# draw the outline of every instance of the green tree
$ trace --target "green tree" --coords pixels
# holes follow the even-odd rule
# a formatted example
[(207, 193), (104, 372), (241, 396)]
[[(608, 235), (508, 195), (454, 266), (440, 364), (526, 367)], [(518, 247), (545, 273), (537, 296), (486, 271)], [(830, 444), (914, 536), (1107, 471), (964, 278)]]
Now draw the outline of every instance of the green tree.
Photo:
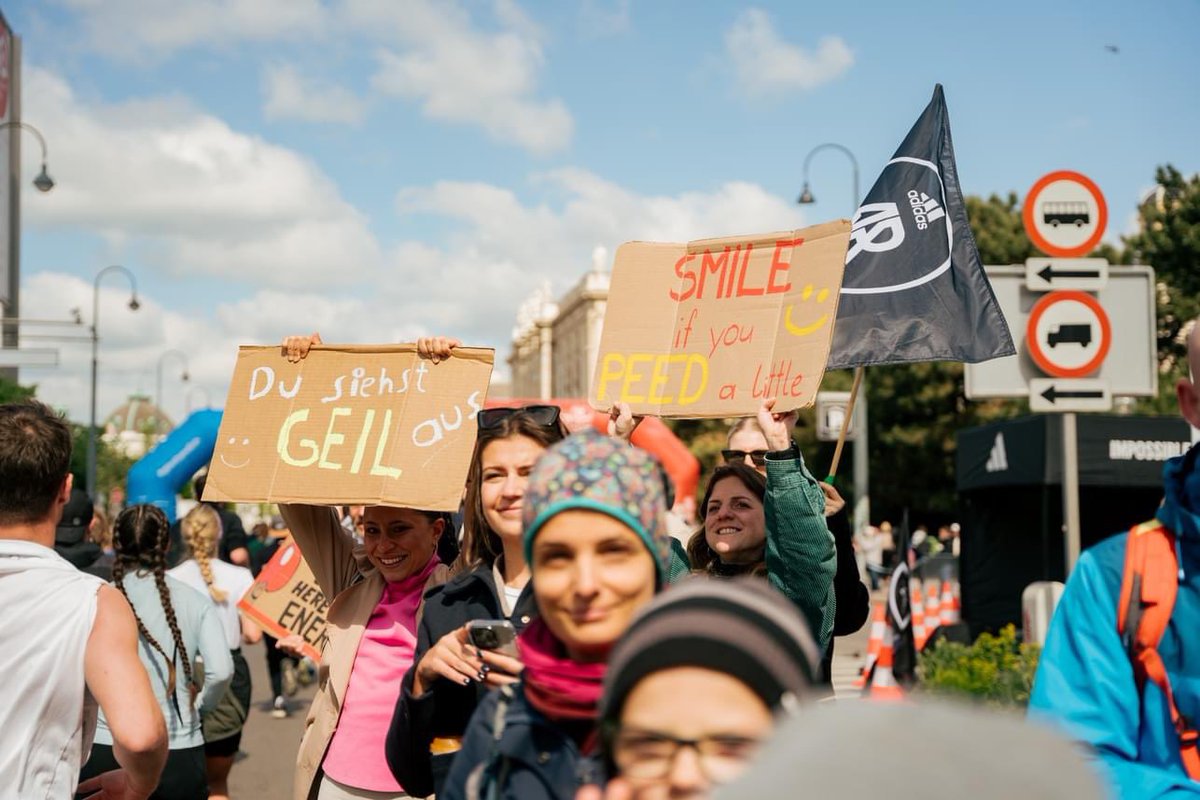
[(1139, 232), (1124, 238), (1129, 262), (1149, 265), (1155, 269), (1157, 288), (1157, 343), (1159, 363), (1159, 397), (1141, 404), (1139, 410), (1169, 413), (1174, 411), (1174, 385), (1179, 377), (1187, 377), (1186, 338), (1192, 321), (1200, 315), (1200, 174), (1186, 178), (1172, 165), (1157, 168), (1155, 178), (1159, 188), (1138, 208)]
[(36, 393), (36, 386), (26, 387), (0, 374), (0, 404), (20, 401), (34, 397)]
[(1036, 253), (1024, 229), (1016, 193), (1010, 192), (1004, 199), (994, 194), (985, 199), (974, 196), (965, 197), (965, 204), (971, 229), (983, 263), (987, 265), (999, 265), (1022, 264)]

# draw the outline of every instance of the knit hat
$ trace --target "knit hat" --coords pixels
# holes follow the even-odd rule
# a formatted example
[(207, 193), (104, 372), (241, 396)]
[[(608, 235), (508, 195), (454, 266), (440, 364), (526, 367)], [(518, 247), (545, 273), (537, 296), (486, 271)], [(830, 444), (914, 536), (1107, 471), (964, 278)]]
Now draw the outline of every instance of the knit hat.
[(524, 552), (528, 564), (533, 565), (532, 550), (534, 538), (545, 523), (559, 512), (575, 509), (595, 511), (608, 515), (625, 524), (639, 536), (653, 557), (659, 586), (665, 584), (671, 548), (665, 518), (664, 487), (657, 462), (650, 454), (627, 443), (588, 428), (568, 437), (544, 451), (530, 474), (523, 503)]
[(771, 709), (790, 708), (817, 678), (821, 655), (808, 628), (792, 602), (759, 578), (717, 579), (694, 577), (672, 587), (641, 610), (610, 654), (600, 712), (601, 722), (617, 721), (629, 692), (644, 678), (655, 672), (678, 667), (701, 667), (732, 676), (746, 685)]

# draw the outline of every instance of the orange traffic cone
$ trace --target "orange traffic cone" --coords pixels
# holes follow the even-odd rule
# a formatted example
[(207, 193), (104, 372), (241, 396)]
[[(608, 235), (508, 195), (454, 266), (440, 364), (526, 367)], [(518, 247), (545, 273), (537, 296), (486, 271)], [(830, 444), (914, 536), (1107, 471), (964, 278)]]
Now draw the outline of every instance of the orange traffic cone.
[(860, 669), (859, 675), (851, 685), (855, 688), (863, 688), (876, 661), (883, 643), (884, 635), (887, 629), (886, 614), (883, 603), (877, 603), (874, 609), (872, 617), (872, 624), (863, 666)]
[(889, 627), (877, 661), (871, 673), (869, 686), (866, 690), (867, 698), (874, 701), (891, 702), (902, 701), (905, 697), (903, 689), (897, 684), (893, 671), (893, 633)]
[(932, 638), (940, 624), (940, 602), (937, 581), (932, 579), (925, 582), (925, 607), (924, 612), (926, 641)]
[(957, 624), (960, 620), (960, 612), (958, 599), (949, 580), (943, 580), (942, 585), (939, 614), (940, 622), (943, 625)]
[(915, 647), (918, 651), (922, 649), (927, 639), (925, 624), (925, 616), (920, 581), (915, 579), (910, 586), (910, 605), (912, 617), (912, 627)]

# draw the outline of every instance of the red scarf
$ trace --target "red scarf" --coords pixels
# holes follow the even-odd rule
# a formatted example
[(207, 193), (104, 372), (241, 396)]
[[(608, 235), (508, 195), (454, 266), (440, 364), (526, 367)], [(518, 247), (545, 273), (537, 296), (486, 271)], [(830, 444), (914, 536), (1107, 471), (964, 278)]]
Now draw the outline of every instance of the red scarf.
[(525, 666), (523, 677), (525, 695), (531, 705), (548, 718), (555, 721), (595, 721), (607, 662), (582, 663), (569, 659), (562, 644), (540, 618), (527, 626), (517, 639), (522, 661)]

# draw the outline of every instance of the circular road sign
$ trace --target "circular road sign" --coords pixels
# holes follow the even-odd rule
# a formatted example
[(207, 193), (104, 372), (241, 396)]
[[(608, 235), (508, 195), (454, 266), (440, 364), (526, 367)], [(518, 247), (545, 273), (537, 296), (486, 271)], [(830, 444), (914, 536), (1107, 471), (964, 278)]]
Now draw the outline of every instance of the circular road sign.
[(1111, 326), (1107, 313), (1093, 296), (1081, 291), (1057, 291), (1045, 295), (1032, 307), (1026, 329), (1026, 342), (1030, 355), (1037, 366), (1048, 375), (1065, 378), (1084, 377), (1096, 371), (1102, 364), (1111, 346)]
[(1081, 173), (1063, 170), (1050, 173), (1040, 178), (1026, 195), (1022, 214), (1025, 231), (1038, 249), (1052, 257), (1071, 258), (1085, 256), (1100, 242), (1107, 224), (1107, 207), (1103, 196), (1096, 184)]

